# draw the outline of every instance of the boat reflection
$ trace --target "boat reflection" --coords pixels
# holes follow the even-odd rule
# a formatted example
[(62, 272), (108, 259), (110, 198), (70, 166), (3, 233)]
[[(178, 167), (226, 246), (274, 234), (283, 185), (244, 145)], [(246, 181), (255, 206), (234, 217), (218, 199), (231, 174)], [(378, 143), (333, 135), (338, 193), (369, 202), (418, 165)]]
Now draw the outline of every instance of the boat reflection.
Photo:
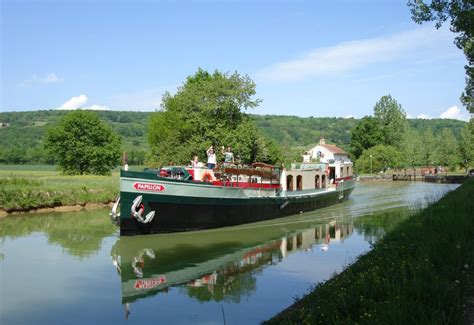
[(200, 301), (216, 301), (239, 302), (241, 298), (252, 294), (256, 289), (256, 276), (265, 266), (278, 263), (296, 251), (309, 250), (316, 246), (323, 251), (328, 251), (333, 243), (342, 241), (353, 233), (353, 219), (334, 218), (331, 222), (314, 221), (295, 224), (279, 224), (239, 227), (209, 231), (164, 235), (151, 235), (119, 238), (112, 249), (111, 256), (122, 282), (122, 302), (126, 307), (126, 315), (128, 315), (129, 304), (140, 299), (167, 292), (170, 287), (178, 287), (181, 292)]

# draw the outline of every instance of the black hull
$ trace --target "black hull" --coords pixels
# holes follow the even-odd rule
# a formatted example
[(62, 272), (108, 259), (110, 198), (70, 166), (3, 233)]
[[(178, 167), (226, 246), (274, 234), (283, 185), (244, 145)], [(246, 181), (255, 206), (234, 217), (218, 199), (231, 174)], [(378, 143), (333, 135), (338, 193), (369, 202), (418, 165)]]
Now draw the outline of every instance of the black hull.
[(148, 201), (149, 209), (157, 211), (157, 215), (150, 224), (142, 224), (131, 218), (121, 219), (120, 228), (120, 235), (128, 236), (146, 234), (198, 230), (232, 226), (269, 220), (279, 218), (311, 211), (347, 200), (353, 188), (349, 188), (344, 191), (341, 198), (341, 191), (332, 191), (317, 196), (309, 197), (298, 197), (286, 199), (282, 198), (271, 198), (256, 201), (250, 204), (237, 204), (229, 199), (229, 203), (213, 204), (190, 204), (158, 202)]

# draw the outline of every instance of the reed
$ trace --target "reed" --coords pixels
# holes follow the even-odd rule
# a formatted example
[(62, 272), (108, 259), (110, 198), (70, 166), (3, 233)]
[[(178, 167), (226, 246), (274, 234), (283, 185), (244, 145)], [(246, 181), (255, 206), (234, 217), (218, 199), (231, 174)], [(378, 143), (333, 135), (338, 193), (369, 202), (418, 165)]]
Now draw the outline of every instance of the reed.
[(474, 179), (470, 179), (457, 189), (399, 224), (381, 240), (375, 244), (373, 250), (364, 255), (338, 275), (324, 283), (318, 284), (309, 294), (298, 300), (290, 307), (266, 322), (266, 324), (352, 324), (363, 323), (398, 324), (441, 324), (458, 323), (462, 321), (464, 311), (463, 307), (468, 291), (474, 286)]

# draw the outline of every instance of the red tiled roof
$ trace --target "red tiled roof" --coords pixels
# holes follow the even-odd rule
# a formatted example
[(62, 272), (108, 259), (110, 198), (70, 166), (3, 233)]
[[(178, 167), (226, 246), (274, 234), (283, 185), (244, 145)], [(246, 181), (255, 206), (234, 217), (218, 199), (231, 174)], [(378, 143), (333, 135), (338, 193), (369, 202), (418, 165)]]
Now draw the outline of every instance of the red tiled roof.
[(334, 145), (328, 144), (318, 144), (321, 146), (325, 148), (333, 153), (338, 154), (349, 154), (340, 148)]

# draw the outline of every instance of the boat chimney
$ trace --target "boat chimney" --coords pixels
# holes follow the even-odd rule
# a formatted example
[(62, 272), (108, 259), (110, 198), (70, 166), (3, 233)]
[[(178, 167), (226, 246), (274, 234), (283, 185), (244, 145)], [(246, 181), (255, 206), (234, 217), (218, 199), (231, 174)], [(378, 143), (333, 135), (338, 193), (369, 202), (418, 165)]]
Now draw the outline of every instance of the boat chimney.
[(322, 145), (326, 144), (325, 143), (325, 139), (322, 137), (321, 136), (319, 144)]

